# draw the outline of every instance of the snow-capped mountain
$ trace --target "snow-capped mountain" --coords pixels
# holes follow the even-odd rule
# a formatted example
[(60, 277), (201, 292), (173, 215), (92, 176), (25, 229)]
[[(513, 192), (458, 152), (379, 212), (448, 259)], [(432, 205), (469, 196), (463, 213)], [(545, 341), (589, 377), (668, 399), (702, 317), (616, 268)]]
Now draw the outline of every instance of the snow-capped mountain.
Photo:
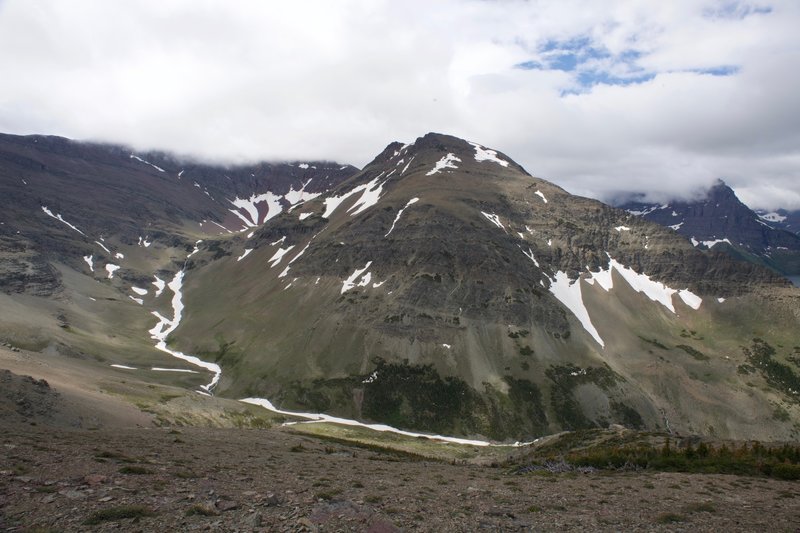
[(756, 213), (740, 201), (731, 188), (720, 179), (708, 192), (705, 198), (697, 201), (674, 201), (667, 204), (652, 204), (637, 202), (628, 202), (619, 206), (629, 212), (672, 229), (689, 239), (695, 247), (726, 252), (737, 258), (766, 265), (785, 275), (794, 276), (800, 274), (800, 236), (788, 230), (791, 223), (789, 214), (773, 213)]
[[(3, 278), (0, 311), (0, 339), (70, 356), (146, 380), (161, 380), (307, 417), (330, 416), (469, 438), (528, 439), (563, 430), (621, 424), (628, 426), (741, 438), (789, 439), (797, 432), (799, 384), (790, 346), (796, 346), (798, 292), (773, 271), (695, 246), (670, 229), (593, 200), (573, 196), (552, 183), (533, 176), (499, 151), (450, 136), (431, 133), (407, 144), (392, 143), (362, 170), (331, 163), (264, 164), (234, 169), (182, 164), (165, 154), (137, 154), (121, 148), (79, 144), (59, 139), (4, 137), (0, 157), (0, 181), (5, 217), (0, 226)], [(771, 420), (777, 401), (791, 417)]]

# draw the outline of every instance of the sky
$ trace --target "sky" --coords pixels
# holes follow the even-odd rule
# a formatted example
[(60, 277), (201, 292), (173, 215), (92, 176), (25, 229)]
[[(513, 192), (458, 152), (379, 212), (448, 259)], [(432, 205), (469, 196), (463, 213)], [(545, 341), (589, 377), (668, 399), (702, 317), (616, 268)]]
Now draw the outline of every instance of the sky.
[(571, 192), (608, 201), (633, 192), (655, 201), (694, 197), (721, 177), (753, 208), (800, 208), (800, 2), (796, 0), (605, 0), (502, 1), (498, 0), (171, 0), (112, 2), (105, 0), (0, 0), (0, 132), (19, 134), (42, 134), (125, 144), (139, 150), (158, 149), (205, 160), (232, 164), (265, 160), (331, 160), (363, 167), (391, 141), (409, 142), (430, 131), (455, 135), (502, 151), (534, 175), (552, 181)]

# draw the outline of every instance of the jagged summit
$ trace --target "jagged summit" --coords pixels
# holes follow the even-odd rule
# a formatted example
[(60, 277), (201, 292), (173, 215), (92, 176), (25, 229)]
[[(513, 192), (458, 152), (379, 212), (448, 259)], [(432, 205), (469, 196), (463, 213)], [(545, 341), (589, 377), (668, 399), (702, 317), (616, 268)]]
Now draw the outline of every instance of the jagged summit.
[(702, 248), (723, 251), (737, 258), (766, 265), (786, 275), (800, 275), (800, 236), (779, 228), (767, 217), (760, 216), (739, 200), (734, 191), (723, 180), (717, 180), (702, 199), (694, 201), (677, 201), (662, 205), (631, 202), (620, 206), (630, 212), (670, 228), (689, 239), (693, 245)]

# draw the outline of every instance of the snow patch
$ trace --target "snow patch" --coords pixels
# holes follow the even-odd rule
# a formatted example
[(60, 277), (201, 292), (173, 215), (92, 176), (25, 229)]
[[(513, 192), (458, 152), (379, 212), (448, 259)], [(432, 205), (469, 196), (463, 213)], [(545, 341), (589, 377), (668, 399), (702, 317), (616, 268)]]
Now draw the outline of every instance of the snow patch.
[(677, 293), (680, 298), (689, 306), (696, 310), (701, 306), (702, 299), (687, 289), (675, 290), (658, 281), (652, 280), (646, 274), (640, 274), (609, 257), (609, 263), (608, 268), (596, 273), (591, 273), (592, 279), (597, 281), (608, 292), (613, 286), (610, 270), (615, 269), (635, 291), (643, 293), (651, 300), (659, 303), (672, 312), (676, 313), (672, 300), (672, 296)]
[(296, 245), (291, 245), (286, 248), (279, 248), (275, 253), (269, 260), (267, 261), (271, 263), (270, 268), (275, 267), (282, 260), (283, 256), (293, 249)]
[(613, 288), (612, 270), (616, 270), (634, 291), (643, 293), (651, 300), (659, 303), (672, 312), (676, 313), (671, 297), (676, 293), (686, 305), (696, 310), (702, 305), (702, 299), (687, 289), (675, 290), (658, 281), (652, 280), (646, 274), (640, 274), (609, 257), (608, 267), (597, 272), (589, 272), (589, 278), (579, 278), (571, 282), (565, 272), (559, 271), (551, 281), (550, 292), (570, 310), (578, 319), (589, 334), (603, 346), (603, 341), (591, 321), (588, 311), (583, 303), (580, 283), (582, 279), (592, 286), (595, 282), (607, 292)]
[(243, 254), (237, 258), (237, 262), (241, 261), (242, 260), (248, 256), (253, 250), (254, 249), (249, 248), (247, 249), (245, 249)]
[(149, 370), (153, 371), (170, 372), (187, 373), (191, 373), (195, 374), (199, 372), (192, 370), (188, 369), (170, 368), (157, 367), (153, 367)]
[(579, 321), (587, 332), (603, 347), (605, 343), (592, 323), (588, 311), (583, 303), (580, 283), (581, 279), (570, 282), (567, 272), (557, 271), (551, 282), (549, 290), (563, 305), (568, 308)]
[(149, 162), (133, 154), (130, 154), (130, 158), (137, 160), (148, 165), (152, 167), (160, 172), (165, 172), (165, 170), (161, 168), (156, 165)]
[(111, 364), (110, 366), (114, 368), (129, 370), (137, 370), (136, 368), (124, 365), (118, 364)]
[(364, 190), (361, 197), (356, 202), (348, 211), (348, 213), (355, 209), (355, 211), (351, 213), (351, 217), (357, 215), (376, 204), (380, 198), (384, 182), (377, 184), (378, 178), (375, 178), (367, 184), (367, 186)]
[(154, 275), (155, 281), (151, 282), (156, 288), (155, 297), (156, 297), (160, 296), (164, 289), (166, 285), (165, 281), (161, 279), (156, 275), (155, 277)]
[(688, 289), (683, 289), (677, 292), (679, 296), (684, 302), (684, 303), (695, 310), (699, 309), (702, 303), (702, 298), (689, 291)]
[[(343, 281), (343, 286), (341, 290), (340, 294), (343, 294), (356, 286), (356, 280), (361, 277), (364, 272), (368, 270), (372, 263), (372, 261), (368, 261), (364, 267), (360, 269), (356, 269), (347, 279)], [(368, 283), (371, 278), (371, 274), (368, 271), (364, 278), (366, 278), (366, 284), (363, 278), (357, 286), (364, 286)]]
[(113, 279), (115, 271), (119, 270), (120, 266), (109, 263), (110, 264), (106, 264), (105, 269), (108, 273), (108, 279)]
[(451, 349), (453, 347), (449, 344), (443, 343), (442, 346), (443, 347), (447, 349)]
[(305, 191), (306, 186), (313, 180), (309, 179), (299, 190), (295, 191), (293, 186), (291, 187), (289, 192), (283, 197), (289, 204), (293, 206), (297, 204), (311, 200), (319, 196), (322, 193), (313, 193)]
[(414, 159), (416, 156), (414, 155), (408, 162), (405, 166), (401, 172), (401, 176), (405, 174), (405, 173), (408, 169), (411, 163)]
[(723, 238), (725, 239), (719, 239), (704, 241), (700, 241), (700, 243), (704, 245), (708, 248), (711, 248), (717, 244), (724, 243), (731, 244), (730, 240), (727, 238)]
[[(259, 195), (254, 194), (247, 198), (242, 199), (237, 196), (234, 200), (229, 200), (229, 202), (246, 213), (244, 214), (238, 210), (230, 210), (233, 214), (237, 216), (249, 227), (254, 227), (267, 221), (281, 213), (283, 209), (280, 203), (281, 196), (276, 195), (270, 191)], [(267, 212), (263, 217), (259, 215), (258, 204), (266, 203), (267, 207)]]
[(132, 286), (131, 289), (133, 292), (141, 296), (148, 294), (148, 290), (140, 287)]
[(388, 432), (402, 435), (414, 438), (422, 438), (458, 444), (477, 446), (518, 447), (530, 445), (532, 442), (524, 443), (518, 442), (510, 445), (500, 444), (495, 444), (485, 441), (466, 439), (462, 438), (410, 432), (382, 424), (369, 424), (350, 419), (346, 419), (320, 413), (308, 413), (288, 411), (277, 408), (268, 400), (263, 398), (245, 398), (240, 400), (241, 402), (260, 406), (270, 411), (280, 414), (304, 418), (312, 422), (325, 422), (343, 425), (362, 427), (380, 432)]
[(548, 203), (548, 201), (545, 196), (541, 191), (538, 190), (534, 193), (541, 198), (544, 203)]
[(495, 150), (487, 149), (478, 144), (473, 142), (468, 143), (474, 147), (475, 151), (474, 159), (479, 162), (486, 161), (490, 161), (498, 164), (504, 167), (508, 167), (509, 162), (499, 158)]
[(772, 212), (760, 215), (758, 217), (768, 222), (777, 223), (783, 222), (788, 218), (776, 212)]
[(140, 305), (144, 305), (143, 300), (139, 298), (134, 297), (129, 295), (129, 298)]
[(433, 169), (426, 173), (426, 176), (430, 176), (435, 174), (448, 168), (455, 169), (459, 168), (455, 164), (455, 162), (461, 162), (461, 160), (452, 153), (448, 153), (448, 154), (438, 161), (435, 165)]
[(191, 257), (196, 254), (199, 250), (199, 244), (203, 242), (202, 240), (197, 240), (195, 243), (194, 249), (187, 255), (187, 259)]
[(124, 254), (118, 252), (114, 254), (115, 258), (120, 259), (124, 259)]
[(420, 199), (416, 197), (409, 200), (405, 206), (399, 210), (391, 226), (390, 230), (386, 233), (384, 237), (388, 237), (389, 234), (391, 234), (395, 227), (395, 226), (405, 209), (417, 202)]
[(685, 222), (681, 222), (678, 224), (669, 226), (669, 228), (673, 229), (674, 231), (678, 231), (680, 228), (684, 223)]
[(310, 212), (308, 213), (300, 213), (299, 216), (299, 220), (302, 221), (309, 217), (313, 215), (314, 214)]
[(181, 289), (184, 271), (179, 271), (167, 286), (173, 293), (171, 304), (173, 311), (173, 318), (171, 319), (165, 317), (156, 311), (151, 313), (160, 320), (149, 332), (152, 339), (157, 341), (155, 348), (173, 356), (210, 371), (215, 374), (210, 383), (201, 387), (207, 394), (218, 383), (221, 373), (220, 365), (203, 361), (197, 357), (188, 355), (178, 351), (172, 350), (166, 345), (166, 338), (179, 326), (184, 308)]
[(534, 263), (536, 267), (540, 267), (539, 263), (538, 262), (535, 258), (533, 253), (531, 249), (529, 248), (527, 253), (523, 249), (522, 251), (524, 255), (530, 259)]
[(503, 230), (506, 231), (505, 227), (503, 225), (500, 221), (499, 216), (494, 214), (488, 213), (481, 211), (481, 214), (498, 227)]
[(83, 256), (84, 261), (88, 264), (89, 267), (91, 272), (94, 272), (93, 262), (93, 258), (91, 254), (87, 256)]
[(352, 211), (358, 207), (356, 211), (351, 214), (352, 217), (375, 205), (379, 199), (382, 191), (382, 187), (385, 182), (378, 184), (378, 180), (384, 174), (382, 173), (369, 182), (358, 186), (341, 196), (332, 196), (324, 199), (325, 211), (322, 216), (324, 218), (329, 218), (338, 207), (348, 198), (360, 192), (362, 195), (348, 211)]
[(640, 216), (645, 216), (648, 214), (653, 212), (660, 208), (657, 206), (654, 207), (646, 208), (642, 210), (627, 210), (627, 212), (633, 215)]
[(631, 228), (623, 225), (613, 228), (618, 232), (627, 231), (631, 231)]
[(74, 225), (68, 222), (63, 218), (61, 214), (54, 214), (50, 209), (45, 206), (41, 206), (42, 210), (49, 216), (61, 222), (82, 235), (86, 236), (86, 234)]

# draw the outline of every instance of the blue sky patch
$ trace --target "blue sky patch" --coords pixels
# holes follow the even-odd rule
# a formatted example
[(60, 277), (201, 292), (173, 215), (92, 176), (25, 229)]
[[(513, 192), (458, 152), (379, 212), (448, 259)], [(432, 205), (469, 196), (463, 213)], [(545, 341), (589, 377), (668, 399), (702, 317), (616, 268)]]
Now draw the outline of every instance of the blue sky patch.
[(740, 70), (738, 66), (730, 65), (723, 65), (714, 67), (698, 69), (692, 69), (691, 72), (695, 72), (701, 74), (716, 76), (730, 76), (736, 74)]

